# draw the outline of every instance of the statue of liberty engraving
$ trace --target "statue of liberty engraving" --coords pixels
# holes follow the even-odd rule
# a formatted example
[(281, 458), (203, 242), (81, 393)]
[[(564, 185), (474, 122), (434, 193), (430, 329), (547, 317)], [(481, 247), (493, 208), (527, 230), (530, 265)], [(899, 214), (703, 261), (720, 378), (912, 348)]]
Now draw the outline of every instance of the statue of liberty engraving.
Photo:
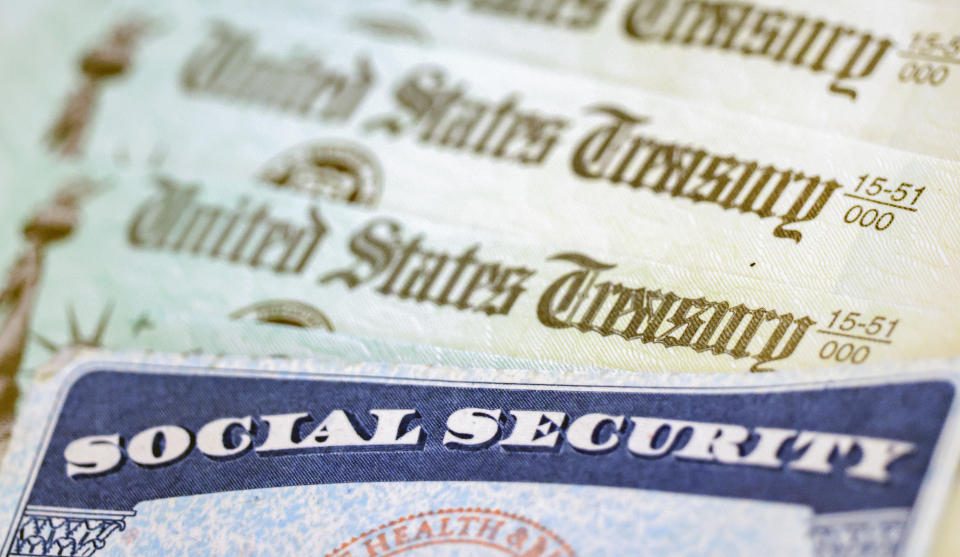
[(68, 98), (60, 114), (48, 131), (46, 138), (51, 149), (62, 156), (74, 156), (80, 154), (83, 134), (90, 121), (103, 86), (108, 80), (124, 74), (130, 69), (135, 48), (148, 29), (148, 23), (138, 20), (124, 22), (112, 28), (106, 39), (99, 45), (87, 52), (80, 61), (81, 78), (78, 85)]
[(16, 375), (19, 370), (29, 335), (30, 316), (36, 300), (46, 249), (52, 244), (69, 236), (78, 224), (80, 202), (95, 191), (95, 185), (85, 180), (76, 180), (67, 183), (56, 192), (52, 200), (38, 210), (22, 229), (23, 247), (8, 276), (5, 284), (0, 287), (0, 443), (7, 438), (14, 414), (14, 408), (19, 392), (16, 382)]

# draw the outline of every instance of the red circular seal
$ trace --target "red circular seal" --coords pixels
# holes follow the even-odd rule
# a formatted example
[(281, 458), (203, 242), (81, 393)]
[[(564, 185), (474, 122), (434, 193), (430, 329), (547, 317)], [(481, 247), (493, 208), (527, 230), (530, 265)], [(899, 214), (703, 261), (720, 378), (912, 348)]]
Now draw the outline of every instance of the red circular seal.
[(575, 552), (567, 543), (542, 525), (525, 517), (493, 509), (457, 508), (420, 513), (389, 522), (349, 540), (325, 557), (386, 557), (403, 554), (409, 557), (432, 555), (443, 546), (470, 546), (470, 554), (525, 557), (575, 557)]

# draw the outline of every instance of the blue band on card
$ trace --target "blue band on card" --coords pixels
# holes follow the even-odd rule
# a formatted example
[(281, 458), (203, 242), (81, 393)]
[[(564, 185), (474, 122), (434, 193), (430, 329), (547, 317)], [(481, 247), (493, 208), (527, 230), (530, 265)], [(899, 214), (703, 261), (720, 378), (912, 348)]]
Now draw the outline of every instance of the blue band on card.
[(346, 482), (461, 481), (533, 482), (607, 486), (805, 504), (818, 513), (912, 507), (955, 394), (951, 382), (928, 381), (788, 389), (665, 389), (561, 387), (325, 376), (272, 376), (134, 372), (97, 369), (79, 376), (65, 396), (34, 478), (25, 495), (26, 508), (107, 509), (122, 513), (147, 500), (236, 490)]

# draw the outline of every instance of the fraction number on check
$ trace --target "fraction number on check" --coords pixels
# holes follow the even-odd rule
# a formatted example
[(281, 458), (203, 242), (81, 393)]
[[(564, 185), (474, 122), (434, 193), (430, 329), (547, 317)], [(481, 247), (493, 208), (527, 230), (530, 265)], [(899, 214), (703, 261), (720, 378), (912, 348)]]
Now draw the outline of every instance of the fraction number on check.
[(867, 360), (871, 351), (871, 345), (878, 344), (893, 344), (892, 336), (900, 320), (881, 315), (865, 316), (859, 312), (840, 309), (831, 314), (832, 318), (827, 326), (815, 332), (830, 337), (820, 348), (819, 355), (821, 359), (844, 363), (860, 364)]
[(844, 193), (843, 196), (863, 202), (851, 205), (844, 215), (844, 221), (848, 224), (857, 224), (863, 228), (871, 228), (881, 232), (889, 228), (896, 219), (895, 211), (914, 212), (918, 211), (916, 205), (926, 190), (926, 186), (919, 186), (906, 182), (901, 182), (896, 185), (883, 176), (873, 176), (869, 174), (865, 174), (859, 177), (859, 181), (853, 193)]

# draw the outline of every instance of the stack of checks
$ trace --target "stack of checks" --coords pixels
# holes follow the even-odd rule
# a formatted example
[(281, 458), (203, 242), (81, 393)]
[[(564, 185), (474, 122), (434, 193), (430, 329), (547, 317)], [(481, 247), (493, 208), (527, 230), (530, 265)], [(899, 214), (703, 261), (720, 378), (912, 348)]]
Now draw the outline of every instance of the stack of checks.
[(76, 5), (39, 0), (5, 7), (0, 23), (0, 192), (0, 556), (212, 555), (437, 556), (807, 555), (821, 557), (960, 555), (960, 320), (950, 308), (960, 297), (960, 74), (960, 7), (941, 0), (751, 0), (743, 3), (696, 0), (279, 0), (275, 2), (92, 0)]

